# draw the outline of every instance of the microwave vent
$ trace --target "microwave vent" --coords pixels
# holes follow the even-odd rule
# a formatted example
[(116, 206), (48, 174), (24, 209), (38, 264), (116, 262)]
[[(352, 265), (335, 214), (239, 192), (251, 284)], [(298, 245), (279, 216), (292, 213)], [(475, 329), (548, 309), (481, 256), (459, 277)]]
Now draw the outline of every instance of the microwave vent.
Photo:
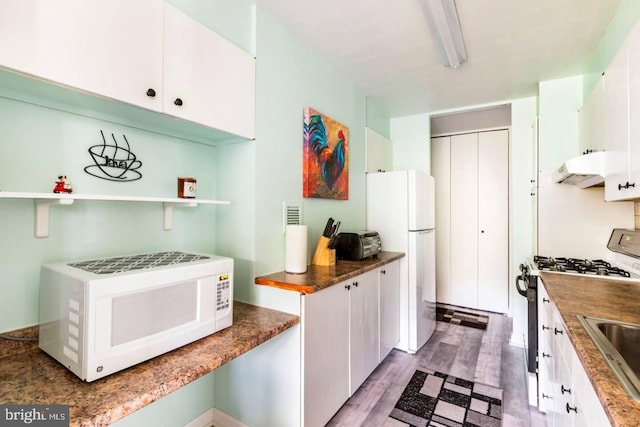
[(112, 274), (136, 270), (148, 269), (158, 267), (192, 262), (210, 258), (207, 256), (176, 251), (170, 251), (168, 252), (159, 252), (155, 253), (116, 257), (68, 263), (69, 266), (88, 272), (95, 274)]

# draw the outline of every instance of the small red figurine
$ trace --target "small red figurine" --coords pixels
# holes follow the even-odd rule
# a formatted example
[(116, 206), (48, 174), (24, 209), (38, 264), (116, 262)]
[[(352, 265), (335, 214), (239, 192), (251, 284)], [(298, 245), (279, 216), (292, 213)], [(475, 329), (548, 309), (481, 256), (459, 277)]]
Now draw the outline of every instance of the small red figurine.
[(72, 187), (69, 181), (66, 176), (62, 175), (60, 175), (53, 190), (53, 193), (72, 193)]

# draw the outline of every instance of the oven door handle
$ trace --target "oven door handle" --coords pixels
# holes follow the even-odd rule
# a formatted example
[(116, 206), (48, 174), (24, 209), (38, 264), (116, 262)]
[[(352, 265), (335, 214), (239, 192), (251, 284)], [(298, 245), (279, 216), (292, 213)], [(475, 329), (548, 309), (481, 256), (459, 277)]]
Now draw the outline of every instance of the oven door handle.
[(522, 289), (520, 285), (520, 282), (524, 282), (526, 283), (528, 281), (526, 276), (523, 274), (516, 276), (515, 285), (517, 290), (519, 294), (525, 297), (527, 297), (527, 288)]

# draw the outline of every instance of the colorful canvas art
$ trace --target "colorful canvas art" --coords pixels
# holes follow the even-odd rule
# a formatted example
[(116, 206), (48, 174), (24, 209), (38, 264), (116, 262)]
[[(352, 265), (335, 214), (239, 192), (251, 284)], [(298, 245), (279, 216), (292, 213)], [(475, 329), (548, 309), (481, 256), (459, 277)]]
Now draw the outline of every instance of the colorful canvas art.
[(303, 160), (303, 196), (307, 198), (322, 198), (340, 200), (348, 200), (348, 151), (349, 129), (340, 123), (318, 112), (308, 106), (304, 110), (303, 129), (304, 137)]

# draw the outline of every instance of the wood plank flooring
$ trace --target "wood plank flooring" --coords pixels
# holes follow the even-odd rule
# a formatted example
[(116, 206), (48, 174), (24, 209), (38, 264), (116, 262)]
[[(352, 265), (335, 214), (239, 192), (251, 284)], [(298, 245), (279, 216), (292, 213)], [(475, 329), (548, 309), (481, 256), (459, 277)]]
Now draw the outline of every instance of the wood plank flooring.
[(488, 315), (490, 319), (486, 331), (438, 321), (436, 330), (430, 339), (416, 354), (412, 355), (394, 349), (332, 419), (327, 425), (331, 427), (382, 426), (417, 366), (430, 368), (462, 378), (498, 387), (504, 389), (503, 408), (503, 427), (547, 427), (544, 414), (539, 413), (536, 408), (528, 405), (524, 348), (508, 345), (511, 332), (511, 319), (505, 315), (485, 312), (464, 308), (465, 311)]

